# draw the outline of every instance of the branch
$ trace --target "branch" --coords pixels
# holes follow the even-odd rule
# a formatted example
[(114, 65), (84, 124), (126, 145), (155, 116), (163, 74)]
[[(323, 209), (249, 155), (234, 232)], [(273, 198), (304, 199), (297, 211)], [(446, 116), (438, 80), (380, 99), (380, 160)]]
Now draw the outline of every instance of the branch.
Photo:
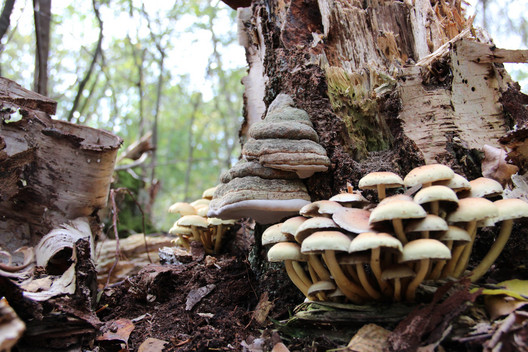
[(10, 16), (12, 12), (14, 6), (15, 0), (6, 0), (1, 14), (0, 17), (0, 41), (6, 33), (10, 25)]
[(79, 85), (78, 89), (77, 94), (74, 100), (73, 105), (68, 115), (67, 120), (69, 122), (71, 122), (74, 113), (77, 109), (81, 97), (85, 87), (89, 80), (92, 74), (93, 70), (98, 58), (101, 53), (102, 49), (103, 33), (103, 23), (101, 19), (98, 6), (95, 0), (92, 1), (94, 11), (99, 24), (99, 36), (96, 48), (93, 55), (89, 68), (85, 76)]

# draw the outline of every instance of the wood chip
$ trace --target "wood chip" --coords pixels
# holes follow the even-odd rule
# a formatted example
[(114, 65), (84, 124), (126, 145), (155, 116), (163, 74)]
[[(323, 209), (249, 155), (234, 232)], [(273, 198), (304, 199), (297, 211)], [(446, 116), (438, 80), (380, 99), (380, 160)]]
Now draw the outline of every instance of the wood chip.
[(198, 303), (216, 287), (216, 285), (212, 284), (210, 284), (190, 291), (187, 297), (186, 304), (186, 311), (192, 310), (193, 307)]

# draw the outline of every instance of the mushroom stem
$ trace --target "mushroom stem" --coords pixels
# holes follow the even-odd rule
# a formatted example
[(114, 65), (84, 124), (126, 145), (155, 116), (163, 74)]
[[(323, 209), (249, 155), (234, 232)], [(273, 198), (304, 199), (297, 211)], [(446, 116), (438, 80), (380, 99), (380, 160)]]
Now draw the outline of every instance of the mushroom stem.
[[(440, 260), (435, 264), (433, 269), (429, 275), (428, 278), (431, 280), (436, 280), (440, 278), (443, 269), (447, 263), (447, 260)], [(446, 245), (451, 252), (453, 253), (452, 249), (453, 245), (453, 241), (449, 240), (451, 241), (447, 241)]]
[(345, 295), (350, 300), (355, 303), (361, 303), (365, 300), (363, 298), (369, 297), (367, 293), (359, 286), (349, 280), (341, 269), (337, 261), (334, 250), (324, 250), (323, 257), (337, 285)]
[(388, 294), (391, 290), (391, 288), (389, 284), (381, 278), (382, 270), (381, 271), (380, 259), (380, 255), (381, 251), (379, 246), (378, 248), (372, 248), (371, 253), (371, 258), (370, 265), (373, 273), (377, 280), (380, 287), (381, 291), (384, 295), (388, 295)]
[(394, 296), (394, 301), (397, 302), (401, 301), (401, 282), (400, 278), (395, 278), (394, 281), (394, 293), (393, 298)]
[(219, 253), (219, 251), (221, 247), (222, 238), (224, 230), (223, 226), (224, 225), (220, 224), (218, 226), (217, 224), (215, 231), (214, 248), (214, 252), (215, 254)]
[(320, 280), (323, 281), (330, 281), (330, 275), (328, 271), (323, 265), (317, 254), (309, 254), (308, 257), (308, 261), (311, 266), (317, 274)]
[(293, 264), (294, 260), (285, 260), (284, 262), (287, 273), (290, 279), (299, 290), (307, 297), (308, 297), (308, 286), (300, 279), (295, 270)]
[(379, 184), (376, 186), (377, 188), (378, 197), (379, 201), (383, 200), (386, 196), (386, 188), (384, 184)]
[(482, 260), (474, 270), (470, 278), (472, 282), (474, 282), (481, 278), (487, 271), (495, 261), (503, 250), (505, 245), (509, 238), (512, 230), (513, 224), (513, 219), (507, 219), (502, 222), (500, 232), (497, 238), (488, 252)]
[(364, 289), (368, 294), (371, 297), (376, 300), (379, 300), (381, 297), (380, 293), (370, 284), (362, 263), (358, 263), (354, 266), (356, 266), (357, 274), (360, 282)]
[(305, 271), (301, 265), (298, 261), (292, 261), (292, 265), (297, 275), (308, 288), (313, 284), (311, 280), (308, 276)]
[(408, 241), (403, 228), (402, 220), (400, 219), (392, 219), (392, 223), (394, 228), (394, 230), (398, 238), (402, 244), (403, 245), (407, 244)]
[(436, 215), (438, 215), (439, 211), (439, 201), (432, 201), (430, 205), (430, 208), (431, 214)]
[(425, 258), (427, 259), (421, 259), (419, 263), (419, 267), (416, 275), (412, 281), (409, 284), (406, 291), (406, 297), (407, 301), (411, 302), (414, 301), (415, 297), (416, 290), (418, 287), (423, 281), (428, 271), (430, 260), (430, 259)]
[(477, 220), (469, 222), (466, 231), (470, 234), (471, 240), (469, 243), (465, 245), (464, 249), (456, 265), (454, 270), (453, 275), (456, 278), (460, 277), (464, 272), (467, 266), (472, 250), (473, 245), (475, 241), (477, 225)]
[(445, 266), (441, 275), (441, 277), (453, 276), (452, 275), (454, 270), (456, 266), (457, 262), (461, 255), (465, 247), (465, 245), (461, 244), (457, 246), (456, 246), (454, 250), (452, 252), (452, 257), (451, 259), (447, 261), (447, 265)]

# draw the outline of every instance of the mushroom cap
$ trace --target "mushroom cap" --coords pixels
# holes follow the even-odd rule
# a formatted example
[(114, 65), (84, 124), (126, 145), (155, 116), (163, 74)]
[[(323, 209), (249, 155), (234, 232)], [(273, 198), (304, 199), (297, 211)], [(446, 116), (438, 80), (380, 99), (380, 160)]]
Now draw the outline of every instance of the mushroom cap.
[(203, 199), (206, 199), (211, 200), (213, 197), (214, 193), (216, 190), (218, 186), (214, 186), (214, 187), (209, 188), (203, 191), (202, 196)]
[(360, 234), (354, 238), (351, 242), (348, 250), (350, 253), (363, 251), (383, 247), (397, 249), (400, 253), (402, 250), (402, 245), (400, 241), (396, 238), (387, 233), (366, 232)]
[(281, 231), (283, 223), (278, 223), (268, 227), (262, 234), (261, 241), (262, 245), (266, 245), (281, 242), (290, 242), (293, 238), (293, 236), (289, 236)]
[(382, 221), (396, 219), (424, 218), (427, 214), (423, 208), (418, 204), (413, 201), (404, 200), (400, 200), (396, 199), (382, 204), (380, 203), (371, 213), (369, 220), (370, 224)]
[(269, 250), (267, 254), (269, 262), (276, 262), (288, 260), (303, 261), (307, 261), (307, 257), (300, 251), (300, 247), (297, 243), (291, 242), (280, 242), (273, 245)]
[(311, 296), (315, 295), (318, 293), (324, 292), (333, 291), (337, 288), (336, 287), (335, 283), (331, 281), (323, 280), (324, 281), (319, 281), (311, 285), (308, 289), (308, 295)]
[(338, 251), (347, 252), (351, 241), (349, 237), (341, 232), (337, 231), (318, 231), (305, 238), (301, 246), (301, 253), (315, 253), (326, 250), (333, 250)]
[(448, 214), (447, 221), (451, 223), (458, 222), (464, 222), (477, 221), (492, 217), (498, 216), (498, 211), (494, 203), (484, 198), (465, 198), (460, 200), (459, 199), (458, 207), (456, 210)]
[(392, 172), (373, 172), (366, 175), (359, 180), (358, 188), (363, 189), (376, 189), (378, 185), (382, 184), (387, 188), (391, 188), (403, 186), (403, 181), (400, 176)]
[(298, 228), (301, 224), (307, 220), (308, 219), (302, 216), (294, 216), (284, 221), (283, 226), (282, 224), (281, 231), (284, 233), (289, 235), (294, 236)]
[(528, 203), (520, 199), (511, 198), (509, 199), (503, 199), (495, 201), (494, 203), (498, 210), (498, 216), (493, 219), (497, 222), (512, 219), (516, 219), (528, 217)]
[(276, 121), (272, 122), (266, 121), (259, 121), (252, 124), (248, 132), (250, 137), (256, 139), (268, 139), (272, 138), (285, 139), (307, 139), (319, 142), (318, 136), (315, 130), (310, 126), (304, 123), (296, 121)]
[(381, 278), (383, 280), (399, 279), (403, 278), (412, 277), (416, 275), (416, 274), (408, 265), (400, 264), (394, 264), (390, 267), (382, 271)]
[(457, 192), (471, 189), (471, 186), (468, 180), (464, 177), (456, 173), (455, 173), (452, 179), (446, 180), (437, 181), (435, 184), (440, 185), (442, 185), (450, 188)]
[(176, 223), (179, 226), (194, 226), (203, 228), (207, 228), (209, 226), (206, 218), (198, 215), (185, 215), (180, 218)]
[(404, 177), (404, 183), (406, 187), (412, 187), (417, 185), (430, 183), (443, 180), (447, 180), (451, 179), (454, 175), (454, 171), (447, 166), (440, 164), (430, 164), (422, 166), (413, 169)]
[(395, 201), (414, 201), (412, 197), (406, 194), (397, 194), (385, 198), (379, 202), (378, 206)]
[(200, 205), (195, 207), (197, 213), (195, 214), (201, 216), (206, 217), (208, 212), (209, 207), (206, 205)]
[(319, 200), (306, 205), (300, 209), (299, 213), (303, 216), (308, 217), (316, 217), (324, 215), (330, 215), (330, 216), (338, 210), (343, 208), (341, 204), (337, 202), (328, 200)]
[(190, 227), (184, 226), (179, 226), (178, 224), (174, 223), (174, 225), (170, 228), (168, 232), (171, 234), (176, 235), (188, 235), (192, 234)]
[(414, 197), (414, 201), (419, 204), (429, 203), (435, 201), (445, 201), (449, 202), (458, 203), (458, 198), (455, 192), (450, 188), (445, 186), (439, 185), (432, 185), (432, 186), (424, 188), (417, 192)]
[(232, 219), (221, 219), (212, 217), (208, 217), (207, 220), (207, 221), (210, 226), (227, 225), (227, 226), (235, 224), (236, 221)]
[(463, 195), (465, 197), (474, 197), (472, 198), (481, 197), (491, 197), (498, 196), (502, 195), (503, 190), (502, 185), (498, 182), (490, 178), (480, 177), (479, 178), (469, 181), (471, 188), (468, 192), (464, 192)]
[(367, 210), (354, 208), (343, 208), (332, 214), (332, 218), (338, 226), (347, 231), (355, 233), (370, 232), (373, 230), (369, 223), (370, 214), (371, 212)]
[(204, 205), (209, 206), (211, 200), (202, 198), (194, 201), (190, 203), (190, 205), (196, 208)]
[(403, 246), (403, 250), (398, 260), (399, 263), (410, 261), (420, 260), (425, 259), (451, 259), (451, 253), (447, 246), (441, 242), (437, 240), (433, 239), (418, 239), (409, 242)]
[(349, 205), (361, 207), (369, 203), (369, 201), (365, 198), (363, 196), (360, 192), (353, 192), (351, 193), (347, 192), (343, 192), (345, 193), (340, 193), (333, 196), (328, 200), (333, 201), (334, 201), (346, 206), (347, 205)]
[(169, 207), (168, 212), (170, 213), (174, 213), (179, 214), (183, 216), (188, 215), (196, 215), (196, 210), (191, 204), (184, 202), (176, 202)]
[(467, 231), (459, 227), (451, 225), (448, 225), (448, 230), (443, 233), (438, 239), (443, 242), (448, 241), (454, 241), (469, 242), (471, 241), (471, 237)]
[(318, 217), (313, 217), (308, 219), (301, 224), (299, 226), (294, 236), (295, 236), (296, 241), (300, 243), (304, 241), (306, 237), (310, 235), (315, 232), (326, 229), (338, 229), (339, 227), (332, 219), (325, 217), (320, 216)]
[(442, 218), (436, 215), (428, 214), (425, 218), (421, 219), (417, 219), (409, 221), (409, 222), (405, 228), (406, 233), (410, 232), (433, 231), (448, 231), (448, 225), (446, 221)]

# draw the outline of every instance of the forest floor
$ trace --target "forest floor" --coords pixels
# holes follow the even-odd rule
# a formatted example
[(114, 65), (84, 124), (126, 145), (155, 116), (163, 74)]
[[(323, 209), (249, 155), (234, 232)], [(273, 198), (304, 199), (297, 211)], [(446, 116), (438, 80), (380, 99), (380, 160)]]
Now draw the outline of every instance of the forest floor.
[[(232, 243), (225, 253), (215, 257), (206, 256), (200, 246), (193, 246), (190, 256), (184, 262), (173, 265), (150, 264), (142, 268), (139, 272), (105, 288), (98, 304), (98, 316), (103, 324), (98, 341), (99, 351), (245, 351), (252, 352), (269, 351), (281, 341), (291, 351), (378, 351), (382, 347), (394, 351), (415, 351), (421, 346), (421, 351), (492, 351), (528, 351), (528, 315), (519, 306), (497, 321), (490, 321), (485, 310), (483, 295), (468, 292), (469, 282), (447, 283), (435, 292), (422, 292), (425, 303), (409, 305), (392, 305), (382, 304), (356, 309), (350, 307), (320, 306), (310, 311), (303, 302), (303, 297), (289, 281), (280, 266), (256, 268), (252, 243), (246, 241), (243, 245)], [(304, 307), (304, 318), (290, 318)], [(356, 348), (346, 347), (352, 336), (356, 339)], [(511, 274), (511, 270), (496, 272), (497, 277)], [(506, 321), (515, 314), (515, 323)], [(360, 329), (366, 327), (377, 329), (366, 331)]]

